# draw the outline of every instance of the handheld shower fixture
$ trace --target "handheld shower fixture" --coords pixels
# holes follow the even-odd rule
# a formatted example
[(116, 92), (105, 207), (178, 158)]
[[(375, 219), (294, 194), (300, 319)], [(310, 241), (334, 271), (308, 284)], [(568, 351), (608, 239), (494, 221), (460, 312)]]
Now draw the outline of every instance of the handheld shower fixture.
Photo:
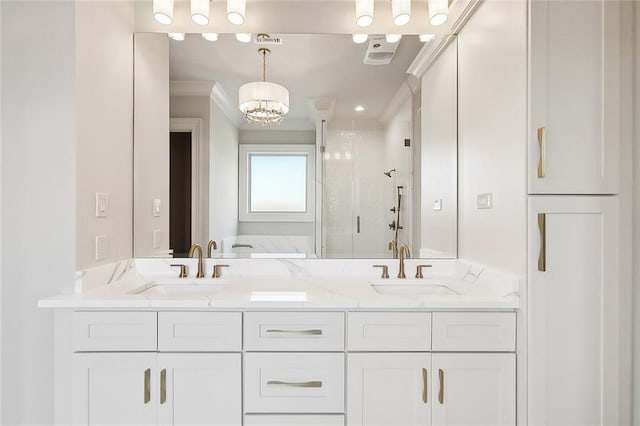
[(385, 175), (390, 178), (391, 178), (392, 173), (397, 171), (395, 170), (397, 169), (392, 169), (386, 172), (384, 172), (384, 176)]

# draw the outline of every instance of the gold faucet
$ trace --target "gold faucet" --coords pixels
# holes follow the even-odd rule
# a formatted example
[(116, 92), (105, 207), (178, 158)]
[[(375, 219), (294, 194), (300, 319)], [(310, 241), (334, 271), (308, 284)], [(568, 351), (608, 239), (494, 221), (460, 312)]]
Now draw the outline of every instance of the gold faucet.
[(398, 258), (398, 251), (397, 244), (395, 240), (390, 240), (388, 244), (388, 250), (392, 250), (394, 260), (396, 258)]
[(217, 250), (217, 245), (215, 241), (213, 240), (209, 240), (208, 244), (207, 253), (207, 257), (210, 258), (212, 257), (212, 252), (213, 250)]
[(397, 276), (399, 278), (406, 278), (405, 271), (404, 259), (406, 258), (410, 258), (411, 256), (409, 247), (405, 244), (404, 244), (400, 247), (399, 252), (399, 272)]
[(198, 272), (196, 276), (197, 278), (201, 278), (205, 276), (204, 269), (203, 252), (202, 247), (198, 244), (194, 244), (190, 247), (188, 256), (191, 258), (195, 257), (194, 256), (194, 252), (197, 251), (198, 253)]

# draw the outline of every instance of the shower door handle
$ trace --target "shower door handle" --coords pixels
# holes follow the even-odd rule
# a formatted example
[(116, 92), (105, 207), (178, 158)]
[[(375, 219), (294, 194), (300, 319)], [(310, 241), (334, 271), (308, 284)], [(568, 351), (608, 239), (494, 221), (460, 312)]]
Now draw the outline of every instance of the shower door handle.
[(360, 216), (357, 216), (357, 232), (359, 235), (361, 227), (360, 226)]

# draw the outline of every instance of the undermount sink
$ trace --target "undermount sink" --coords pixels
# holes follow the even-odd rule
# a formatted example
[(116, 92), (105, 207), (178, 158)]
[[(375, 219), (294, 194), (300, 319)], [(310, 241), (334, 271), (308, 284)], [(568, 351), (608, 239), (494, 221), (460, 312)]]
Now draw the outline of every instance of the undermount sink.
[(145, 286), (132, 292), (134, 294), (153, 296), (170, 296), (174, 297), (185, 296), (191, 296), (204, 295), (217, 292), (226, 288), (227, 286), (226, 282), (219, 281), (217, 282), (211, 282), (211, 280), (204, 279), (203, 282), (199, 282), (192, 280), (187, 283), (171, 282), (172, 283), (162, 282), (152, 283)]
[(395, 279), (392, 280), (386, 279), (370, 283), (372, 288), (379, 294), (395, 294), (418, 295), (459, 295), (459, 293), (447, 286), (439, 283), (428, 282), (424, 282), (424, 280), (417, 280)]

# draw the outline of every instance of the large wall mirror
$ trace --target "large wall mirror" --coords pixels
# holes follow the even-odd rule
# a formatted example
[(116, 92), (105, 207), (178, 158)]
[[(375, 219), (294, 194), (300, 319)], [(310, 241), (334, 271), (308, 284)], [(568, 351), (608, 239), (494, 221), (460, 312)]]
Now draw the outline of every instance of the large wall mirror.
[[(356, 44), (350, 35), (304, 34), (252, 35), (246, 44), (230, 33), (204, 37), (200, 34), (187, 34), (182, 41), (157, 33), (135, 34), (135, 81), (134, 254), (138, 257), (185, 257), (192, 242), (206, 246), (210, 239), (218, 243), (212, 257), (393, 258), (388, 242), (410, 245), (414, 257), (455, 257), (457, 252), (456, 43), (454, 36), (421, 37), (407, 34), (395, 41), (371, 34), (366, 42)], [(238, 91), (243, 84), (264, 79), (286, 87), (289, 93), (289, 110), (280, 125), (249, 124), (238, 108)], [(260, 48), (270, 49), (266, 58)]]

